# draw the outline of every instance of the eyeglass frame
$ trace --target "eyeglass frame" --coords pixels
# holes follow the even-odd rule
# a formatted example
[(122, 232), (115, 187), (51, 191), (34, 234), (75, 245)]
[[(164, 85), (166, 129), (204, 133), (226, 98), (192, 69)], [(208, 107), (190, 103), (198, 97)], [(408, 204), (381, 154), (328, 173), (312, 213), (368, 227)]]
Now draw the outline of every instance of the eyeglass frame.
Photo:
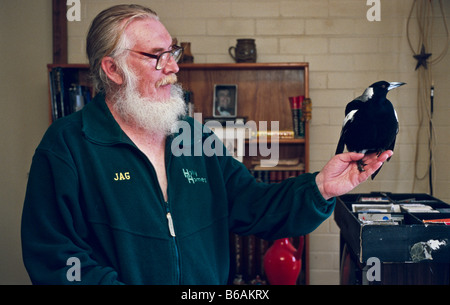
[[(156, 70), (160, 70), (164, 68), (167, 64), (167, 62), (165, 66), (161, 67), (160, 64), (160, 60), (164, 54), (168, 54), (178, 63), (182, 56), (184, 49), (183, 47), (175, 45), (172, 45), (172, 50), (166, 51), (163, 52), (158, 55), (156, 55), (148, 53), (142, 51), (138, 51), (130, 49), (125, 49), (129, 51), (145, 56), (149, 58), (156, 59), (156, 63), (155, 68)], [(177, 54), (178, 60), (175, 56), (176, 52), (180, 52), (178, 56)]]

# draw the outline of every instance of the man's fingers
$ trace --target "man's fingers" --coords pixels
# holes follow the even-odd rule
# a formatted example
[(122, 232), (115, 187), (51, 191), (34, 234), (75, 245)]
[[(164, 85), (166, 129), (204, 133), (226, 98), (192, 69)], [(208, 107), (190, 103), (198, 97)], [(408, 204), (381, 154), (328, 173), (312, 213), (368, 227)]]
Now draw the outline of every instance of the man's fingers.
[(388, 150), (384, 152), (378, 157), (378, 161), (383, 162), (384, 162), (393, 155), (393, 151), (392, 150)]
[(376, 153), (374, 153), (369, 155), (365, 155), (361, 153), (351, 152), (343, 153), (339, 155), (339, 158), (344, 162), (355, 162), (361, 160), (362, 160), (366, 163), (376, 163), (380, 162), (381, 165), (383, 163), (394, 154), (392, 150), (387, 150), (379, 155), (378, 157)]
[(380, 162), (384, 162), (393, 155), (393, 151), (391, 150), (389, 150), (382, 153), (378, 156), (378, 154), (377, 153), (373, 153), (368, 155), (365, 155), (363, 159), (364, 161), (369, 160), (375, 160)]
[(347, 162), (357, 161), (363, 159), (365, 155), (361, 153), (349, 152), (348, 153), (344, 153), (340, 154), (340, 157), (342, 161)]

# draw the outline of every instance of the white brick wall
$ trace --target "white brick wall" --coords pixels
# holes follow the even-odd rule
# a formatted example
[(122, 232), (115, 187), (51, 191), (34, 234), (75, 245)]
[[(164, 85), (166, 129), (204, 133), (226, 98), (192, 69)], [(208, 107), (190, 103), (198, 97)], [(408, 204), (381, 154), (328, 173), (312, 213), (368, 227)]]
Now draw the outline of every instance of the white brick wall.
[[(233, 62), (228, 53), (229, 46), (235, 45), (236, 38), (255, 38), (258, 50), (258, 62), (277, 62), (306, 61), (310, 63), (310, 92), (313, 103), (313, 117), (311, 123), (311, 167), (313, 171), (319, 170), (335, 151), (346, 103), (359, 94), (372, 82), (383, 79), (390, 81), (403, 81), (409, 84), (388, 95), (399, 113), (401, 129), (395, 154), (389, 164), (385, 165), (375, 181), (370, 181), (358, 187), (355, 192), (387, 191), (408, 193), (413, 192), (428, 193), (427, 181), (417, 182), (414, 191), (413, 186), (417, 124), (417, 74), (414, 70), (416, 63), (407, 43), (406, 32), (406, 22), (413, 0), (381, 0), (381, 22), (370, 22), (365, 18), (368, 7), (365, 0), (195, 0), (110, 1), (82, 0), (82, 22), (69, 22), (69, 59), (71, 63), (87, 62), (84, 53), (86, 32), (93, 17), (102, 9), (114, 4), (134, 2), (149, 6), (157, 12), (169, 31), (181, 41), (191, 41), (196, 63)], [(450, 93), (448, 86), (450, 82), (450, 60), (448, 55), (441, 63), (433, 68), (436, 91), (434, 123), (437, 135), (435, 196), (450, 203), (450, 164), (447, 155), (450, 150), (450, 104), (446, 98)], [(331, 217), (311, 235), (311, 284), (339, 284), (339, 229)], [(437, 20), (435, 34), (435, 52), (440, 52), (445, 41), (441, 20)], [(427, 156), (423, 155), (419, 161), (422, 174)], [(450, 1), (444, 1), (447, 17), (450, 13)], [(416, 30), (412, 27), (410, 33), (415, 34)]]

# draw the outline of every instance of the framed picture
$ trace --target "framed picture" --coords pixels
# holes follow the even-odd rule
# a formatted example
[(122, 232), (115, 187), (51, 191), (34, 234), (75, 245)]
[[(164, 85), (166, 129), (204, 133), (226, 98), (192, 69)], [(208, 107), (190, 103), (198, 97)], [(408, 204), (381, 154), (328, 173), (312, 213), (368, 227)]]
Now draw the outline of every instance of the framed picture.
[(232, 117), (236, 117), (237, 113), (237, 85), (214, 85), (214, 93), (213, 112), (213, 116), (220, 118)]

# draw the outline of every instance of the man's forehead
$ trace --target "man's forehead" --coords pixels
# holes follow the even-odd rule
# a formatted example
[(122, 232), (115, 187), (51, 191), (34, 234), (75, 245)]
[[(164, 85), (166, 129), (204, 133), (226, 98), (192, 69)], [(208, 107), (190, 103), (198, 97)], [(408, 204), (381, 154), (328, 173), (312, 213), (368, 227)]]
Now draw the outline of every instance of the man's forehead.
[(167, 30), (161, 22), (157, 20), (149, 18), (139, 19), (131, 22), (125, 31), (133, 47), (139, 47), (139, 48), (149, 52), (151, 51), (153, 52), (161, 50), (162, 51), (167, 50), (171, 45), (172, 39), (170, 35)]

